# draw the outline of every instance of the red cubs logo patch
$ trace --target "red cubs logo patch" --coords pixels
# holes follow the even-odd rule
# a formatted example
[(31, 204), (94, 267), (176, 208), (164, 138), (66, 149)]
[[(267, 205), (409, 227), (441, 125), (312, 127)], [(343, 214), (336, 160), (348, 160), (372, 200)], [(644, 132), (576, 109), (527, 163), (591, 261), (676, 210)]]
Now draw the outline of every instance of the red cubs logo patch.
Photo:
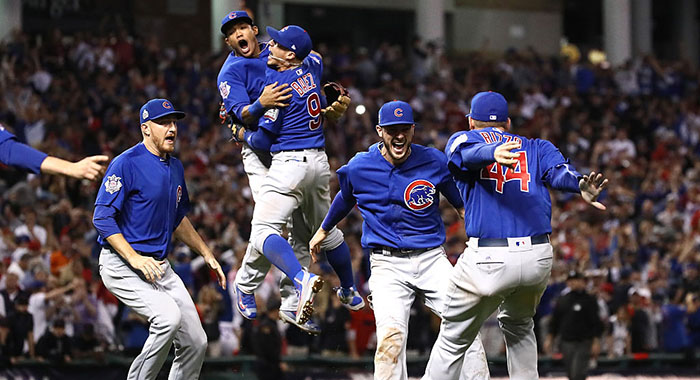
[(163, 107), (164, 108), (169, 109), (173, 107), (171, 105), (168, 101), (164, 101), (162, 105)]
[(394, 110), (394, 115), (397, 117), (402, 117), (403, 115), (404, 114), (402, 109), (400, 108), (398, 108)]
[(434, 203), (434, 195), (436, 191), (435, 186), (430, 182), (426, 180), (415, 180), (407, 186), (404, 192), (404, 201), (408, 208), (415, 211), (426, 209)]

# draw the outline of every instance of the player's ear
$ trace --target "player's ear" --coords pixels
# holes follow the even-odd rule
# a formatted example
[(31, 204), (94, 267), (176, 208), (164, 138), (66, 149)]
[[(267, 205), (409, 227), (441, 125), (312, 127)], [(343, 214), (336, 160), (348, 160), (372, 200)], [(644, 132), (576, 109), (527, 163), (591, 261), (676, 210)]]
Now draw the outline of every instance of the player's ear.
[(257, 36), (259, 32), (259, 30), (257, 26), (253, 25), (252, 28), (252, 29), (254, 33), (254, 35), (256, 35)]
[(142, 123), (141, 126), (142, 134), (145, 136), (150, 136), (151, 130), (150, 131), (150, 126), (146, 123)]
[(469, 118), (468, 116), (468, 122), (469, 130), (471, 130), (475, 129), (475, 124), (470, 116)]
[(506, 131), (510, 131), (512, 127), (511, 123), (511, 119), (509, 118), (507, 118), (506, 129)]
[(378, 125), (375, 126), (376, 131), (380, 138), (383, 138), (383, 133), (381, 132), (383, 132), (382, 128)]

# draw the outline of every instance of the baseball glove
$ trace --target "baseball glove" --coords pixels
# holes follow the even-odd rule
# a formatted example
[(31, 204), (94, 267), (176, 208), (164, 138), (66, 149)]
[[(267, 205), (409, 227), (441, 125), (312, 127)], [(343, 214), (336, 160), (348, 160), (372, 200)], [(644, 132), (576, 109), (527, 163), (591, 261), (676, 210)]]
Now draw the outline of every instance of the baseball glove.
[(323, 91), (326, 97), (329, 106), (323, 109), (322, 112), (325, 117), (333, 122), (337, 122), (347, 110), (351, 102), (348, 91), (341, 85), (335, 82), (328, 82), (323, 87)]
[(226, 112), (225, 107), (223, 101), (220, 104), (219, 116), (221, 124), (226, 126), (231, 129), (232, 133), (231, 141), (238, 143), (242, 143), (244, 138), (245, 126), (242, 124), (237, 122)]

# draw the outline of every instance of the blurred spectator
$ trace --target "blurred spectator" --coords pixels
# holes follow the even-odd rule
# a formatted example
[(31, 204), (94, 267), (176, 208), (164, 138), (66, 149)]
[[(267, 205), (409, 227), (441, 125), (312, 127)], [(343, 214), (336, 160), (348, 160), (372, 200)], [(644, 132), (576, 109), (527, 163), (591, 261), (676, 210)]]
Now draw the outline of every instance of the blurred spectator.
[(14, 355), (14, 351), (12, 345), (12, 340), (10, 334), (10, 327), (8, 319), (4, 317), (0, 316), (0, 366), (5, 368), (9, 366), (12, 362), (12, 358)]
[(10, 356), (15, 358), (20, 357), (26, 354), (31, 358), (35, 358), (35, 343), (33, 333), (33, 324), (32, 315), (27, 311), (28, 307), (28, 298), (25, 294), (16, 299), (15, 306), (15, 312), (8, 317), (8, 322), (10, 330), (11, 350)]
[(28, 294), (22, 290), (19, 286), (19, 276), (15, 273), (8, 272), (4, 277), (5, 281), (5, 289), (0, 291), (0, 295), (4, 299), (5, 312), (7, 316), (11, 316), (15, 311), (16, 300), (21, 298), (28, 297)]
[(69, 338), (66, 334), (65, 323), (60, 319), (56, 319), (51, 325), (51, 326), (39, 340), (36, 347), (37, 355), (40, 359), (45, 359), (53, 363), (62, 363), (72, 361), (71, 352), (72, 346)]
[(16, 237), (23, 236), (29, 236), (31, 241), (37, 241), (42, 245), (40, 246), (45, 246), (47, 241), (47, 230), (43, 227), (37, 224), (37, 216), (36, 212), (31, 208), (25, 208), (22, 213), (24, 219), (24, 223), (18, 227), (14, 229), (14, 233)]
[(104, 359), (105, 344), (100, 339), (95, 332), (94, 326), (91, 324), (85, 324), (80, 333), (75, 336), (71, 345), (72, 347), (72, 356), (77, 359), (82, 358), (94, 359), (100, 361)]
[(252, 337), (252, 351), (256, 357), (255, 372), (259, 380), (279, 380), (285, 378), (281, 362), (282, 338), (277, 326), (280, 303), (279, 299), (275, 298), (270, 298), (267, 303), (265, 312), (260, 315), (254, 325), (251, 333)]
[(629, 328), (629, 314), (626, 307), (619, 307), (616, 314), (610, 317), (610, 335), (608, 336), (607, 349), (608, 358), (618, 358), (632, 353), (631, 348), (631, 340)]

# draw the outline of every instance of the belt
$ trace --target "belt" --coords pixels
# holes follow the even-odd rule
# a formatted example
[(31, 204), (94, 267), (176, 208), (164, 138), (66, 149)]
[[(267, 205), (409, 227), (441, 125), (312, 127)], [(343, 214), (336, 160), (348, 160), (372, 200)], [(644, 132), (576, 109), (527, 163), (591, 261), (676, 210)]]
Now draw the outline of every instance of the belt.
[(413, 254), (420, 254), (433, 249), (439, 248), (440, 246), (433, 247), (427, 248), (409, 249), (405, 248), (396, 248), (384, 246), (380, 246), (378, 247), (374, 247), (370, 248), (370, 252), (374, 254), (381, 254), (387, 256), (401, 256)]
[[(478, 238), (478, 247), (509, 247), (508, 239), (502, 238)], [(532, 245), (541, 244), (545, 244), (550, 242), (549, 235), (547, 234), (542, 234), (529, 237)]]
[(318, 152), (325, 151), (325, 148), (306, 148), (302, 149), (294, 149), (284, 150), (284, 152), (295, 152), (312, 151), (316, 151)]
[[(156, 258), (160, 255), (159, 254), (158, 252), (151, 253), (135, 250), (136, 253), (142, 256)], [(101, 247), (108, 250), (112, 253), (116, 255), (121, 258), (123, 257), (111, 246), (112, 245), (106, 244)]]

